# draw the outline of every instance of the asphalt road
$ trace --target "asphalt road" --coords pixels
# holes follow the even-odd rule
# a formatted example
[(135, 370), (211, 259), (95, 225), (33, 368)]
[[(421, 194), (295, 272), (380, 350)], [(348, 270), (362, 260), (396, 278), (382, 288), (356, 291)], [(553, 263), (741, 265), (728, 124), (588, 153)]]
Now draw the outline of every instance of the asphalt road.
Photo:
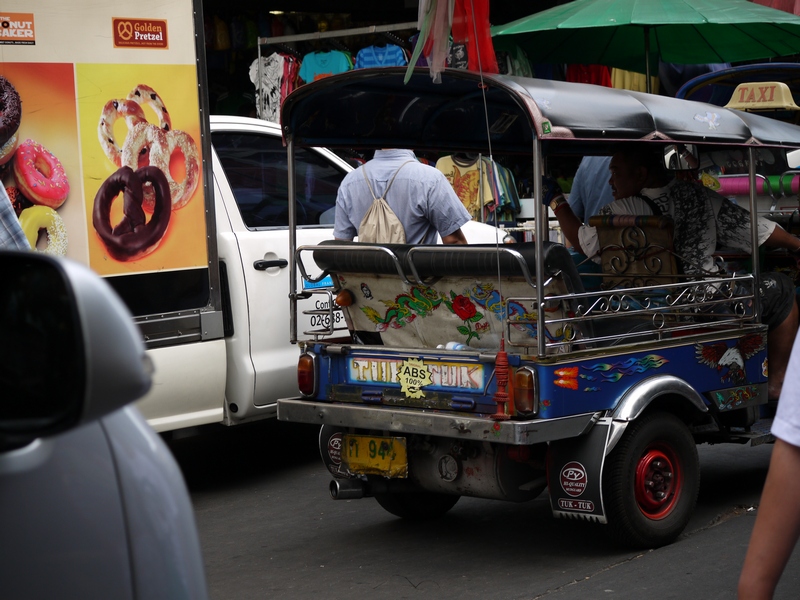
[[(427, 598), (464, 600), (469, 598), (546, 599), (642, 598), (719, 599), (735, 598), (736, 584), (752, 526), (772, 447), (700, 446), (702, 481), (697, 510), (682, 537), (669, 547), (647, 551), (631, 551), (614, 546), (603, 536), (603, 526), (553, 519), (546, 495), (524, 504), (464, 498), (441, 520), (419, 524), (404, 522), (385, 512), (373, 499), (332, 501), (328, 493), (329, 477), (317, 456), (316, 428), (270, 421), (230, 429), (214, 428), (199, 436), (169, 442), (186, 478), (195, 507), (211, 595), (216, 600), (279, 598), (372, 599)], [(776, 599), (796, 599), (800, 588), (800, 553), (795, 553), (779, 586)]]

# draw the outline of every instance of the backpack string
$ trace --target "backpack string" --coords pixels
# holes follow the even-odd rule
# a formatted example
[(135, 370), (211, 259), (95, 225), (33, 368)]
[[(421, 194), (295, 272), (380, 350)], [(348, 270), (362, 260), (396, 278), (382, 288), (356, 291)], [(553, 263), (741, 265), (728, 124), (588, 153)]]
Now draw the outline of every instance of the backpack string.
[[(405, 165), (416, 161), (410, 159), (402, 164), (396, 171), (388, 183), (386, 188), (381, 196), (385, 199), (391, 186), (399, 172)], [(366, 182), (374, 202), (378, 199), (375, 194), (366, 173), (366, 165), (362, 169), (362, 174)]]

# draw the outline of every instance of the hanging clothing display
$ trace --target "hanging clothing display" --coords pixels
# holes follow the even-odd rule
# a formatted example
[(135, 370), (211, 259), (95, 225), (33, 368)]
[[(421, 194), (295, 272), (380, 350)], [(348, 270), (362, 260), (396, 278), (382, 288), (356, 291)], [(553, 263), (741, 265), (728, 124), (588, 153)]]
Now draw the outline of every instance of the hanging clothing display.
[(499, 71), (490, 31), (489, 6), (489, 0), (455, 0), (452, 16), (452, 35), (453, 45), (464, 45), (469, 66), (463, 67), (473, 71), (481, 71), (485, 73), (498, 73)]
[(566, 81), (571, 82), (585, 83), (605, 86), (606, 87), (612, 87), (611, 75), (609, 67), (600, 65), (571, 64), (567, 66), (566, 77)]
[(348, 71), (352, 69), (352, 64), (350, 58), (343, 52), (335, 50), (324, 52), (312, 52), (307, 54), (303, 57), (299, 75), (303, 82), (308, 83), (332, 75)]
[(261, 76), (259, 80), (259, 69), (258, 58), (252, 62), (249, 69), (249, 76), (256, 89), (256, 113), (259, 118), (278, 123), (280, 118), (280, 108), (283, 100), (294, 88), (300, 66), (298, 58), (286, 54), (274, 53), (267, 57), (261, 57)]
[[(613, 88), (645, 92), (647, 91), (646, 82), (646, 75), (642, 73), (628, 71), (614, 67), (611, 72), (612, 86)], [(659, 78), (651, 75), (651, 93), (655, 94), (659, 94)]]
[(387, 44), (385, 47), (374, 45), (363, 48), (357, 53), (354, 67), (355, 69), (368, 68), (398, 66), (406, 66), (408, 62), (407, 58), (401, 47), (393, 44)]
[(474, 219), (488, 221), (492, 212), (498, 211), (497, 220), (512, 221), (520, 211), (520, 201), (513, 175), (509, 170), (486, 157), (465, 155), (442, 156), (436, 163), (436, 168), (444, 174), (453, 187), (455, 192)]
[(479, 156), (463, 155), (442, 156), (436, 163), (436, 168), (443, 173), (453, 187), (456, 194), (472, 217), (481, 220), (481, 206), (486, 207), (494, 202), (492, 179), (487, 171), (485, 164), (479, 160)]

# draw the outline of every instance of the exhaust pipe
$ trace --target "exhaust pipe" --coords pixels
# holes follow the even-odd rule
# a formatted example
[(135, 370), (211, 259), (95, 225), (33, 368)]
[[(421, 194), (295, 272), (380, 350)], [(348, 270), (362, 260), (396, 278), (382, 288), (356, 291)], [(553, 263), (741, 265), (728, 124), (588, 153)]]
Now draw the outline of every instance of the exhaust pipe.
[(335, 479), (330, 482), (329, 488), (331, 496), (334, 500), (343, 500), (360, 499), (365, 496), (364, 484), (361, 480), (355, 479)]

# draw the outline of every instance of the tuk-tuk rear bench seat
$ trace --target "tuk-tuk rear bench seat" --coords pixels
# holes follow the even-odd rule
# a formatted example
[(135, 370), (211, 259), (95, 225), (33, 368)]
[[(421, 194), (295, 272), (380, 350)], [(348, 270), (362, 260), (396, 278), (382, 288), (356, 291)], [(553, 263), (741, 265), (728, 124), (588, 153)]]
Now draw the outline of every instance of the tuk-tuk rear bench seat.
[[(509, 322), (507, 340), (513, 344), (535, 347), (537, 334), (536, 269), (535, 244), (451, 246), (382, 245), (329, 241), (313, 248), (313, 258), (319, 268), (333, 275), (339, 287), (350, 290), (354, 298), (353, 304), (345, 309), (350, 329), (356, 332), (379, 332), (384, 346), (433, 348), (446, 345), (491, 351), (499, 348), (504, 316)], [(562, 244), (547, 242), (544, 247), (545, 295), (566, 296), (562, 301), (546, 304), (547, 318), (566, 319), (576, 310), (569, 296), (584, 292), (579, 275), (569, 253)], [(569, 339), (569, 328), (561, 323), (547, 328), (546, 336), (549, 341)]]

